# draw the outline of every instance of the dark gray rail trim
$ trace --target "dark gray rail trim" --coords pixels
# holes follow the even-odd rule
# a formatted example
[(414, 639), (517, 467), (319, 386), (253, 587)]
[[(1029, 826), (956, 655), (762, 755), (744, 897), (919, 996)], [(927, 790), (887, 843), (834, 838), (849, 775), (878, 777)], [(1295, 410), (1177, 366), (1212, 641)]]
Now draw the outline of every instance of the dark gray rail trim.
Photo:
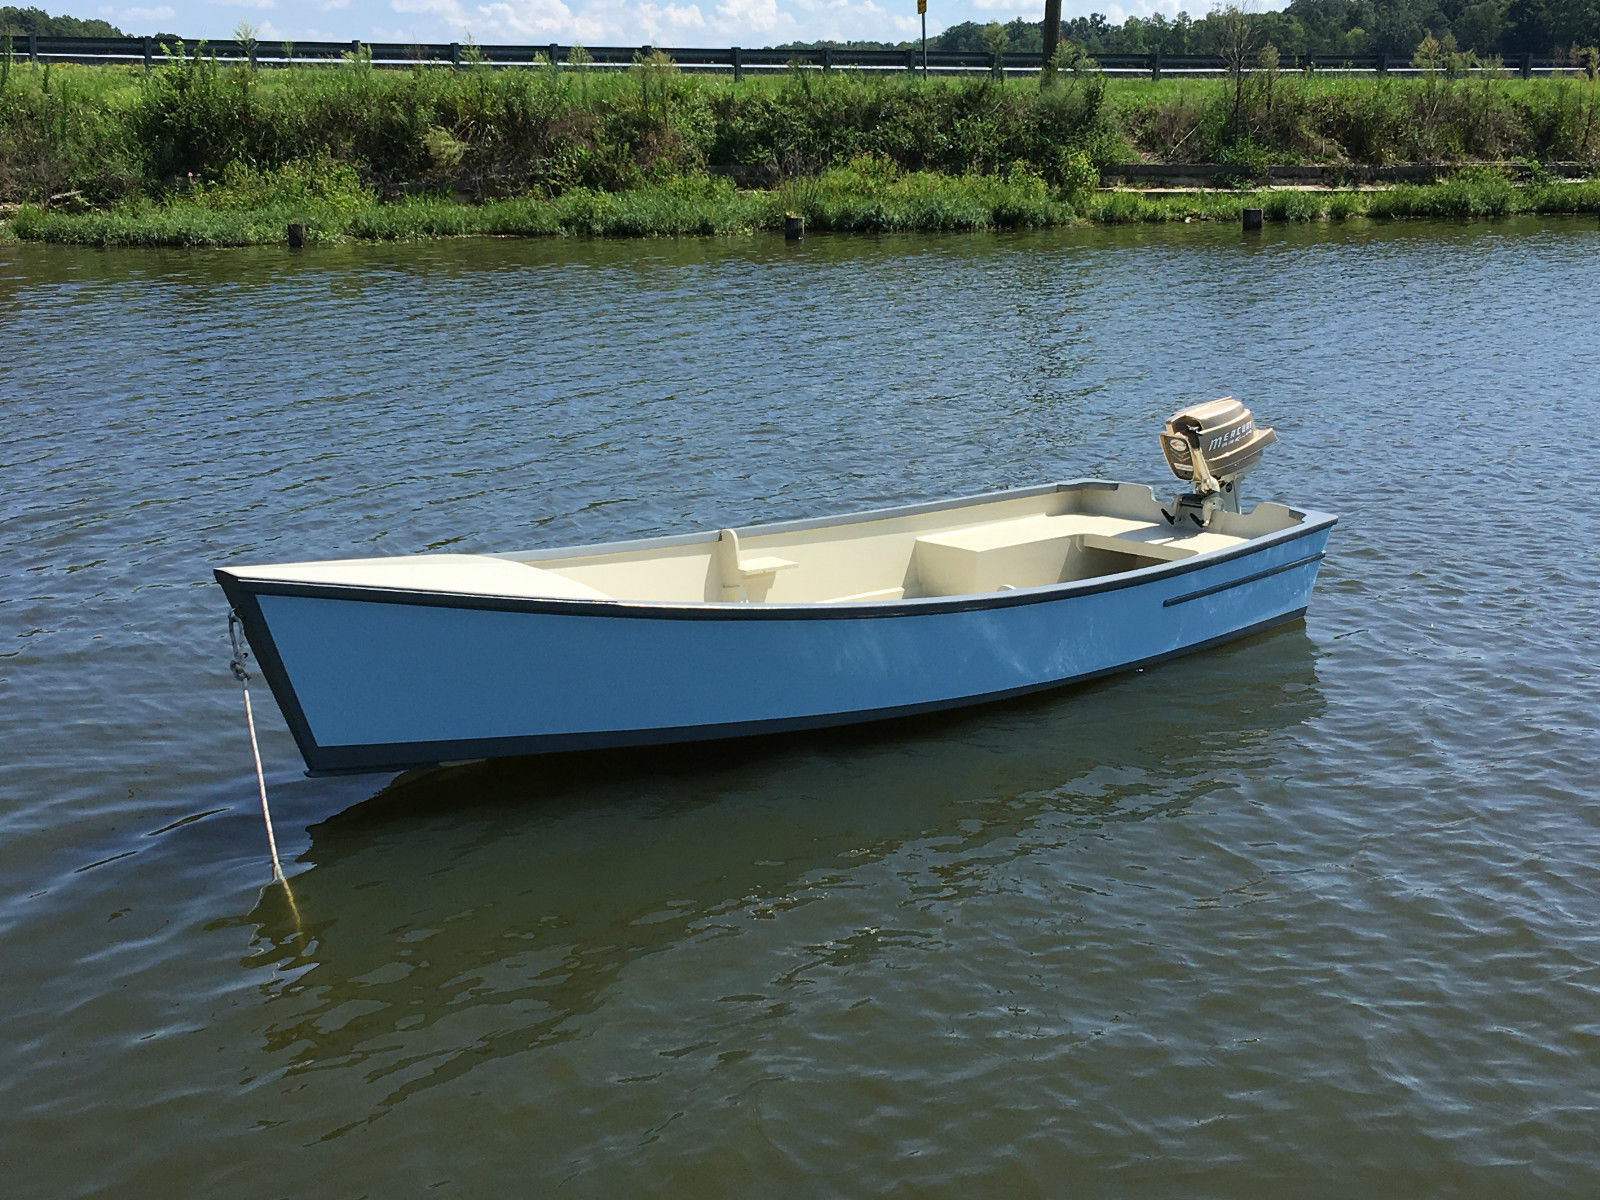
[(1325, 553), (1317, 553), (1283, 564), (1256, 572), (1189, 593), (1169, 598), (1163, 601), (1163, 607), (1169, 607), (1223, 592), (1310, 564), (1319, 562), (1325, 557)]

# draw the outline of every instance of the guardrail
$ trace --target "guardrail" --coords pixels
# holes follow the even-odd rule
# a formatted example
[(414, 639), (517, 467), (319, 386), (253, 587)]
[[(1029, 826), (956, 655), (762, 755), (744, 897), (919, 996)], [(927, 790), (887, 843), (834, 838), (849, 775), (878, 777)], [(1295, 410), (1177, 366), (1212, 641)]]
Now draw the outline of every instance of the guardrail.
[[(270, 43), (224, 40), (165, 45), (152, 38), (74, 38), (28, 35), (11, 38), (14, 57), (35, 63), (66, 62), (94, 65), (141, 65), (147, 71), (182, 54), (199, 52), (220, 62), (264, 68), (361, 62), (379, 68), (408, 68), (420, 65), (575, 69), (572, 45), (479, 45), (468, 43), (281, 42)], [(782, 49), (647, 47), (581, 47), (580, 63), (599, 70), (629, 68), (640, 55), (660, 51), (685, 72), (732, 74), (737, 81), (747, 74), (771, 74), (796, 67), (878, 73), (921, 72), (941, 75), (1038, 73), (1042, 63), (1040, 53), (989, 54), (909, 49)], [(1095, 59), (1098, 69), (1109, 75), (1150, 77), (1216, 75), (1228, 71), (1223, 57), (1212, 55), (1155, 55), (1101, 55)], [(1282, 56), (1279, 69), (1336, 73), (1415, 75), (1430, 69), (1401, 58), (1302, 54)], [(1524, 78), (1577, 71), (1565, 63), (1524, 53), (1503, 68)]]

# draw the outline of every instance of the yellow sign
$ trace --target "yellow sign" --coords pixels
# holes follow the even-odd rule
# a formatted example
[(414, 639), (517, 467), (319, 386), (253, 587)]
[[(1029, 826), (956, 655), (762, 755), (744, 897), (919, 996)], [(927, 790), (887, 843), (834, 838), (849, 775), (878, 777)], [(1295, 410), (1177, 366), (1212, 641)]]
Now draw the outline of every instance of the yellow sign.
[(920, 14), (925, 15), (927, 11), (927, 0), (917, 0), (917, 12)]

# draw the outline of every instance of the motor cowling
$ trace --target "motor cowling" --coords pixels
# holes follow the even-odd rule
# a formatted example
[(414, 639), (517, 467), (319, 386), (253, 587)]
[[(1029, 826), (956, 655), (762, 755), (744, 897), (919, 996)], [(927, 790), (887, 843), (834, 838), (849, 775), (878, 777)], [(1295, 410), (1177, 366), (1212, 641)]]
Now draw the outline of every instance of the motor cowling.
[(1179, 480), (1193, 484), (1197, 493), (1221, 492), (1259, 464), (1265, 447), (1278, 441), (1273, 429), (1257, 425), (1250, 410), (1232, 397), (1226, 397), (1185, 408), (1169, 417), (1160, 436), (1163, 452), (1171, 471)]
[(1167, 420), (1161, 435), (1162, 451), (1175, 477), (1192, 485), (1191, 493), (1177, 497), (1163, 512), (1169, 523), (1208, 526), (1216, 510), (1240, 512), (1237, 481), (1259, 464), (1265, 447), (1278, 441), (1273, 429), (1256, 425), (1251, 411), (1230, 396), (1178, 410)]

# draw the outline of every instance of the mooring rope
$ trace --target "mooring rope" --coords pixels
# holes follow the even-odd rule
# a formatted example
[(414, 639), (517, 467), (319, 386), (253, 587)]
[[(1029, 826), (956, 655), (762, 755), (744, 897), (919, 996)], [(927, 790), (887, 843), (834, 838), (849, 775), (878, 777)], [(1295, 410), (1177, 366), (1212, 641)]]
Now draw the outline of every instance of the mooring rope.
[(280, 862), (264, 779), (264, 775), (248, 685), (249, 675), (245, 665), (249, 652), (242, 635), (242, 621), (236, 611), (229, 610), (229, 634), (233, 652), (230, 668), (236, 680), (241, 683), (260, 800), (272, 862), (274, 882), (287, 883)]

